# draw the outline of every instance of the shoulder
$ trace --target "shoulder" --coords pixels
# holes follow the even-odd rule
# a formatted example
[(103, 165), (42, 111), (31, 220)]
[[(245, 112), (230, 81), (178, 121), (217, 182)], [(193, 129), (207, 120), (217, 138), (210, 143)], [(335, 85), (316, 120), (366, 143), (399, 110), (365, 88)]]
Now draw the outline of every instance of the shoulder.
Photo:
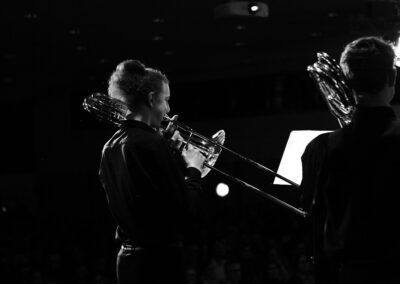
[(327, 139), (329, 138), (330, 134), (331, 133), (323, 133), (314, 138), (313, 140), (308, 143), (301, 157), (303, 164), (312, 164), (322, 159), (323, 156), (326, 151)]
[(119, 142), (122, 138), (124, 134), (122, 130), (120, 128), (119, 131), (118, 129), (104, 145), (102, 151), (104, 152), (108, 150), (109, 149), (114, 148)]
[(124, 151), (133, 151), (144, 155), (161, 156), (169, 153), (170, 149), (166, 140), (161, 134), (155, 132), (151, 132), (141, 129), (131, 129), (126, 131), (126, 135), (121, 139), (120, 144)]
[(133, 128), (129, 129), (120, 129), (107, 141), (103, 147), (103, 152), (108, 151), (124, 148), (125, 149), (132, 149), (143, 150), (143, 151), (147, 149), (165, 147), (166, 143), (165, 139), (157, 133), (151, 132), (138, 128)]
[(385, 133), (386, 138), (387, 137), (391, 137), (400, 139), (400, 121), (399, 119), (395, 119), (390, 125)]
[(319, 135), (309, 142), (304, 151), (302, 158), (304, 160), (320, 160), (327, 156), (333, 149), (335, 149), (341, 145), (346, 132), (346, 128), (342, 128), (331, 132), (326, 132)]
[(326, 144), (328, 139), (331, 137), (332, 133), (328, 132), (327, 132), (319, 135), (309, 142), (309, 143), (306, 147), (306, 151), (312, 151), (325, 147)]

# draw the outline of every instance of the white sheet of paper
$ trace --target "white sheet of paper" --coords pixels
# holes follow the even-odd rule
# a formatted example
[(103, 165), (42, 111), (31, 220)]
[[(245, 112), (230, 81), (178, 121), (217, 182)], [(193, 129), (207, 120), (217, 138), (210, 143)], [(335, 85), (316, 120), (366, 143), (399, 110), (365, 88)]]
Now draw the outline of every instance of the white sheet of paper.
[[(321, 134), (332, 131), (320, 130), (295, 130), (290, 133), (283, 155), (281, 159), (277, 173), (286, 178), (300, 185), (302, 178), (302, 168), (301, 157), (307, 145), (316, 137)], [(277, 177), (275, 177), (273, 184), (282, 185), (288, 185), (290, 184)]]

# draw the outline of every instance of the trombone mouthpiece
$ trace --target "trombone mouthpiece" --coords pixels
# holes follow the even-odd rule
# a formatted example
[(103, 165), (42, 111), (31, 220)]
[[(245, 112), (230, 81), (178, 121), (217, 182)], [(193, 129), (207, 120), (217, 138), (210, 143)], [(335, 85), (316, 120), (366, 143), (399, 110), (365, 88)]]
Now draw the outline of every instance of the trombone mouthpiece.
[(163, 120), (169, 122), (173, 120), (169, 117), (169, 116), (165, 114)]

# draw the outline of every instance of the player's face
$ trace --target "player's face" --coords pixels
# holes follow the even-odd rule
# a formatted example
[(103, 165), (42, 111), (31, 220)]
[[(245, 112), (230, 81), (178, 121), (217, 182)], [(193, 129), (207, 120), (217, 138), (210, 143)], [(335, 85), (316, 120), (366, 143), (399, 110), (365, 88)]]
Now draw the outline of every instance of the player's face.
[(158, 94), (154, 94), (153, 97), (152, 115), (152, 119), (151, 126), (157, 128), (161, 127), (161, 123), (163, 120), (164, 116), (170, 112), (169, 100), (170, 98), (170, 91), (169, 86), (167, 83), (163, 82), (161, 92)]

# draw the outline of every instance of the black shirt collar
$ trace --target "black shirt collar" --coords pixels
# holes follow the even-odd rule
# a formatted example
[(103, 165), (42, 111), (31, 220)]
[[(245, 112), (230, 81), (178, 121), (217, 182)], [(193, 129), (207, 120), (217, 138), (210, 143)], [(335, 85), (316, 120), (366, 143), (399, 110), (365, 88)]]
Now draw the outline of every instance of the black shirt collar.
[(368, 128), (382, 127), (383, 125), (387, 125), (396, 119), (396, 115), (394, 111), (391, 107), (383, 106), (377, 107), (359, 107), (355, 112), (352, 121), (352, 123), (355, 127)]
[(376, 107), (361, 107), (359, 108), (355, 111), (353, 119), (356, 121), (361, 120), (370, 120), (374, 121), (378, 120), (378, 121), (382, 120), (386, 121), (388, 120), (392, 120), (396, 119), (396, 115), (394, 111), (391, 107), (383, 106), (380, 106)]

